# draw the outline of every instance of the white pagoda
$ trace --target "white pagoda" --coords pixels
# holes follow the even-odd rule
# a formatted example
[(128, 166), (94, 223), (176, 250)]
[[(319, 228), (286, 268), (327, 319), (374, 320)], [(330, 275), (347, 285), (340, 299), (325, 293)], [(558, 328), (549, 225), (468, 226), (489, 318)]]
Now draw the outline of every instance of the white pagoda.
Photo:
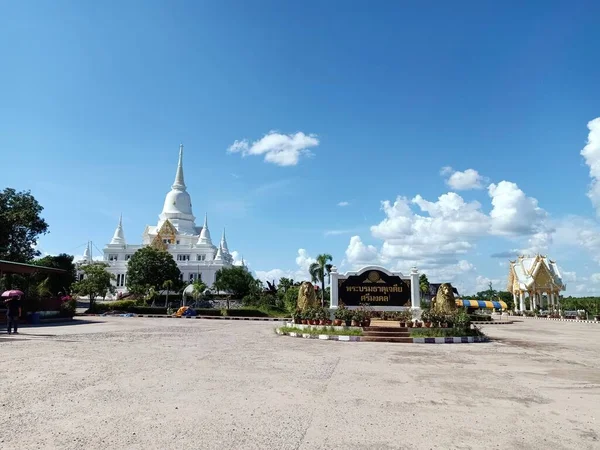
[(108, 270), (116, 275), (116, 283), (117, 295), (127, 293), (127, 263), (135, 251), (149, 245), (169, 252), (176, 262), (182, 274), (182, 281), (191, 282), (200, 278), (206, 285), (210, 286), (214, 283), (216, 271), (224, 267), (231, 267), (234, 259), (230, 253), (224, 230), (218, 246), (213, 245), (209, 231), (207, 215), (205, 214), (203, 226), (196, 226), (192, 208), (191, 198), (184, 181), (183, 164), (183, 145), (180, 145), (178, 165), (174, 182), (166, 196), (157, 226), (147, 226), (143, 233), (141, 245), (135, 245), (127, 244), (121, 218), (114, 233), (112, 240), (103, 248), (104, 260), (109, 266)]

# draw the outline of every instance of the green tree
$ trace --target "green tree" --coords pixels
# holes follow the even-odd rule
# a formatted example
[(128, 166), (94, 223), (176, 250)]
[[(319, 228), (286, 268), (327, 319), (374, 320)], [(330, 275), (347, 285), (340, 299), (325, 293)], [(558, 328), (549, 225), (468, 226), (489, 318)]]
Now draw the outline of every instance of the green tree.
[(215, 289), (227, 292), (231, 294), (237, 299), (241, 299), (252, 293), (260, 293), (260, 287), (262, 284), (260, 280), (256, 280), (246, 268), (241, 266), (234, 266), (229, 268), (222, 268), (216, 273), (214, 285)]
[(181, 283), (180, 279), (181, 273), (171, 254), (165, 251), (156, 249), (152, 247), (148, 246), (136, 251), (131, 257), (128, 262), (127, 277), (127, 286), (130, 292), (139, 295), (146, 295), (151, 287), (157, 292), (162, 289), (166, 281), (172, 281), (174, 287), (178, 290)]
[(192, 295), (195, 301), (201, 300), (207, 287), (207, 285), (200, 279), (193, 281)]
[(486, 300), (491, 301), (496, 299), (498, 295), (497, 291), (493, 289), (492, 282), (488, 282), (488, 289), (484, 291), (480, 291), (476, 293), (476, 295), (477, 299), (482, 300)]
[(507, 305), (507, 309), (510, 310), (514, 309), (515, 305), (514, 304), (513, 296), (510, 292), (506, 291), (497, 291), (497, 296), (499, 300), (505, 302)]
[(40, 217), (43, 208), (32, 195), (29, 191), (19, 192), (11, 188), (7, 188), (0, 192), (0, 259), (18, 262), (29, 262), (41, 253), (35, 247), (39, 236), (47, 233), (48, 225), (44, 219)]
[(292, 313), (296, 310), (297, 306), (297, 300), (300, 287), (296, 286), (292, 286), (284, 293), (283, 300), (284, 306), (288, 312)]
[(73, 292), (82, 296), (90, 296), (89, 309), (94, 310), (95, 300), (98, 297), (105, 297), (107, 293), (114, 293), (116, 289), (111, 282), (116, 279), (115, 275), (107, 271), (108, 264), (103, 263), (93, 263), (80, 267), (85, 277), (81, 280), (73, 283), (72, 288)]
[(421, 274), (419, 278), (419, 288), (422, 295), (428, 294), (429, 290), (430, 284), (426, 275), (427, 274)]
[(294, 286), (294, 280), (290, 278), (285, 277), (281, 277), (279, 280), (278, 286), (278, 290), (284, 293), (286, 293), (288, 289)]
[[(76, 274), (76, 268), (73, 262), (74, 257), (63, 253), (56, 256), (48, 256), (35, 260), (33, 263), (37, 265), (65, 270), (65, 273), (52, 273), (43, 275), (43, 279), (48, 279), (48, 288), (51, 294), (56, 296), (61, 292), (65, 294), (69, 293), (71, 289), (71, 285), (75, 282)], [(41, 280), (41, 276), (37, 275), (38, 280)]]
[(313, 283), (321, 282), (321, 303), (323, 307), (324, 305), (325, 281), (325, 277), (330, 275), (331, 265), (327, 263), (333, 260), (331, 254), (321, 254), (317, 256), (315, 263), (310, 264), (309, 271)]
[(168, 307), (168, 302), (169, 292), (172, 288), (173, 289), (174, 284), (173, 280), (165, 280), (163, 283), (162, 287), (164, 288), (166, 292), (165, 307)]

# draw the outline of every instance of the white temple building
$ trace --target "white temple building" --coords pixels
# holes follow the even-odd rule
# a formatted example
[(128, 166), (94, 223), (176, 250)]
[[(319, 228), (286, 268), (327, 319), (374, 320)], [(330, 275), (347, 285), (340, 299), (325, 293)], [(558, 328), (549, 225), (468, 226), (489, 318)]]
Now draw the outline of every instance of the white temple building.
[(139, 249), (148, 245), (168, 251), (174, 258), (182, 274), (182, 281), (192, 282), (200, 277), (207, 286), (213, 286), (216, 273), (220, 268), (233, 266), (233, 258), (229, 250), (224, 229), (218, 246), (213, 244), (208, 226), (208, 218), (205, 213), (203, 226), (196, 226), (191, 200), (184, 180), (183, 163), (183, 145), (179, 146), (179, 159), (174, 182), (166, 196), (163, 208), (156, 226), (146, 226), (142, 236), (142, 244), (128, 244), (126, 240), (121, 217), (110, 243), (103, 249), (103, 259), (109, 266), (108, 270), (116, 276), (117, 295), (127, 292), (127, 264), (130, 257)]
[(533, 311), (544, 306), (551, 310), (557, 310), (559, 306), (560, 293), (566, 290), (566, 286), (563, 280), (557, 263), (548, 257), (538, 254), (534, 256), (520, 256), (514, 261), (509, 261), (509, 271), (507, 289), (513, 296), (516, 311), (525, 311), (526, 307), (525, 296), (529, 297), (529, 311)]

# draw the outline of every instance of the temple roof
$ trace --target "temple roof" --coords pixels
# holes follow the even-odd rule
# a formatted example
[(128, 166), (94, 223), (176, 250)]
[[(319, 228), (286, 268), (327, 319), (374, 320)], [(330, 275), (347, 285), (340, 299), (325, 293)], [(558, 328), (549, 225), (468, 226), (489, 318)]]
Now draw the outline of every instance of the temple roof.
[(539, 254), (534, 256), (520, 256), (516, 261), (510, 261), (509, 270), (508, 289), (511, 293), (515, 290), (529, 290), (536, 287), (545, 288), (550, 288), (562, 290), (566, 289), (558, 265), (548, 257)]

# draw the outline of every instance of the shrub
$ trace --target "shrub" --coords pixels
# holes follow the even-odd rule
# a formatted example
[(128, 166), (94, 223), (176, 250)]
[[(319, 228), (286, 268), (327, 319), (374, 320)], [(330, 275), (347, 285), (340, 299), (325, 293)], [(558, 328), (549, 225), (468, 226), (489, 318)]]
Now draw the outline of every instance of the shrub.
[(340, 302), (334, 314), (334, 318), (336, 319), (345, 321), (348, 317), (349, 319), (349, 315), (348, 313), (350, 312), (343, 303)]
[(455, 313), (452, 318), (453, 328), (460, 332), (464, 332), (470, 329), (471, 324), (471, 320), (470, 315), (463, 310), (459, 308)]
[(491, 321), (493, 320), (491, 316), (487, 315), (477, 314), (470, 314), (471, 321)]
[(296, 285), (292, 287), (288, 288), (283, 297), (284, 308), (285, 307), (287, 311), (294, 311), (297, 306), (297, 300), (299, 289)]
[(421, 320), (424, 322), (431, 322), (438, 323), (436, 322), (437, 316), (432, 311), (428, 310), (423, 310), (421, 316)]
[(217, 309), (201, 308), (194, 308), (198, 316), (220, 316), (221, 314), (221, 310)]
[[(167, 312), (167, 308), (163, 307), (151, 307), (137, 306), (133, 306), (123, 310), (126, 312), (145, 315), (165, 315)], [(113, 310), (118, 312), (118, 309)]]
[(267, 317), (270, 315), (258, 309), (244, 308), (240, 308), (238, 309), (233, 309), (225, 310), (227, 314), (222, 314), (227, 316), (236, 317)]
[(63, 317), (72, 317), (75, 315), (76, 311), (77, 304), (76, 300), (72, 299), (71, 299), (64, 301), (60, 306), (60, 316)]
[(485, 336), (482, 332), (477, 329), (472, 329), (458, 330), (455, 328), (412, 328), (410, 331), (410, 337), (451, 337), (474, 336)]

